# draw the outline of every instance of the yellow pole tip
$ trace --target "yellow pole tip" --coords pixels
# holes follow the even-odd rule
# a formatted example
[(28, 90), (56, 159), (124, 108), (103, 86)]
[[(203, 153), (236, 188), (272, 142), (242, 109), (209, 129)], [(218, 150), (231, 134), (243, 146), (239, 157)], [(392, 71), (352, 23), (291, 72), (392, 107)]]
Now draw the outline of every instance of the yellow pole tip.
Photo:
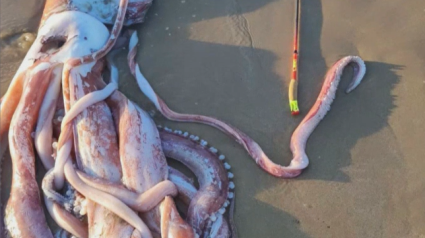
[(294, 116), (299, 114), (299, 111), (298, 104), (297, 100), (291, 100), (290, 102), (290, 106), (291, 114), (294, 115)]

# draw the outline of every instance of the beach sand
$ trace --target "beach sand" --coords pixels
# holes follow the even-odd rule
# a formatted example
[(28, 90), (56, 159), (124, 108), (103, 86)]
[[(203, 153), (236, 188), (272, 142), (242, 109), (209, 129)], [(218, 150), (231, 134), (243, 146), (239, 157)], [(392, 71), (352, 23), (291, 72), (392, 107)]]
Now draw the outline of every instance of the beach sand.
[[(367, 238), (384, 237), (425, 238), (425, 159), (425, 113), (423, 109), (425, 101), (425, 2), (396, 0), (356, 0), (302, 1), (301, 13), (299, 95), (301, 115), (296, 117), (290, 115), (287, 94), (291, 68), (294, 9), (295, 0), (192, 0), (160, 1), (156, 0), (150, 10), (145, 23), (138, 27), (140, 42), (138, 61), (143, 72), (153, 87), (171, 108), (179, 112), (204, 114), (221, 119), (237, 127), (257, 141), (272, 160), (283, 165), (289, 164), (291, 157), (289, 146), (290, 136), (316, 99), (322, 85), (325, 72), (337, 60), (346, 55), (358, 55), (365, 60), (367, 69), (366, 77), (356, 90), (349, 94), (339, 89), (330, 111), (311, 136), (306, 147), (310, 160), (310, 166), (296, 179), (277, 179), (263, 172), (239, 145), (217, 130), (207, 126), (170, 122), (156, 114), (155, 119), (160, 123), (172, 128), (191, 132), (206, 140), (228, 158), (235, 176), (236, 192), (235, 221), (240, 238), (269, 237), (314, 238), (325, 237)], [(1, 89), (2, 95), (25, 53), (9, 56), (14, 51), (8, 36), (1, 40)], [(126, 70), (125, 54), (117, 58), (122, 69), (120, 88), (128, 97), (150, 111), (154, 108), (137, 88), (134, 80)], [(1, 0), (1, 31), (30, 28), (25, 20), (4, 24), (6, 18), (19, 16), (20, 8), (11, 5), (12, 0)], [(9, 158), (6, 158), (2, 181), (3, 188), (10, 188)], [(339, 87), (346, 88), (352, 76), (352, 69), (347, 67)], [(2, 201), (7, 201), (8, 189), (2, 191)], [(25, 9), (26, 5), (22, 0), (17, 2)], [(33, 14), (28, 12), (27, 16), (34, 21)], [(37, 7), (38, 2), (30, 1)]]

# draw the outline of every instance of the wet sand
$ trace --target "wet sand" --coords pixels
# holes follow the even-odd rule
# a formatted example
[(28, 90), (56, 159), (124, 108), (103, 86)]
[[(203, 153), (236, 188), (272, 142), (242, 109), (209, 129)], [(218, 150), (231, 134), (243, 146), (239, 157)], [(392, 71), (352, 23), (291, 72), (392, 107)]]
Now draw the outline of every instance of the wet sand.
[[(311, 163), (300, 177), (290, 180), (277, 179), (260, 170), (240, 146), (217, 130), (206, 126), (168, 122), (159, 116), (154, 117), (160, 123), (176, 129), (189, 131), (205, 139), (229, 158), (235, 178), (237, 201), (235, 219), (240, 237), (300, 237), (304, 238), (333, 237), (425, 237), (425, 176), (423, 169), (425, 165), (425, 110), (421, 110), (425, 101), (425, 48), (423, 44), (425, 37), (425, 2), (400, 0), (356, 1), (302, 1), (299, 89), (300, 116), (294, 118), (290, 116), (287, 100), (287, 87), (290, 75), (294, 1), (290, 0), (217, 0), (213, 2), (204, 0), (180, 0), (176, 1), (155, 1), (144, 24), (139, 27), (140, 47), (138, 61), (144, 74), (158, 93), (176, 111), (214, 116), (234, 125), (255, 139), (275, 162), (286, 165), (291, 161), (289, 142), (292, 132), (313, 104), (320, 90), (325, 72), (336, 60), (346, 55), (359, 55), (366, 61), (367, 73), (361, 85), (348, 96), (340, 89), (331, 110), (309, 139), (307, 150)], [(24, 54), (13, 56), (7, 50), (9, 37), (2, 37), (1, 42), (1, 94), (5, 92), (8, 83)], [(149, 110), (154, 108), (139, 91), (130, 75), (124, 70), (121, 77), (120, 89), (130, 98)], [(4, 25), (5, 20), (4, 7), (11, 0), (1, 0), (1, 32), (16, 28), (15, 33), (33, 29), (22, 19), (22, 26)], [(353, 71), (348, 67), (341, 82), (341, 88), (347, 86)], [(122, 68), (126, 70), (124, 54), (119, 59)], [(6, 172), (2, 179), (4, 189), (7, 178)], [(2, 201), (9, 195), (3, 189)]]

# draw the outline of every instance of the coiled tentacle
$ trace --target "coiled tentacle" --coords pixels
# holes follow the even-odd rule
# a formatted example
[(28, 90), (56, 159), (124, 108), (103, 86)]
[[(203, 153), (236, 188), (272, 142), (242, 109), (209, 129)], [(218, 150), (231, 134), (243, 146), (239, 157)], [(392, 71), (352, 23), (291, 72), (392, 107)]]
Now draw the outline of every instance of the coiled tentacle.
[[(201, 115), (185, 114), (177, 113), (171, 110), (159, 96), (155, 92), (141, 72), (139, 66), (135, 63), (136, 47), (138, 41), (137, 36), (134, 32), (129, 45), (128, 62), (132, 73), (135, 77), (138, 84), (143, 93), (151, 100), (159, 111), (167, 118), (171, 120), (183, 122), (192, 122), (204, 124), (217, 128), (232, 137), (240, 144), (241, 144), (258, 165), (264, 170), (274, 176), (285, 178), (292, 178), (298, 176), (308, 165), (308, 158), (305, 154), (305, 146), (307, 139), (324, 115), (318, 114), (311, 124), (305, 125), (301, 123), (295, 132), (292, 138), (291, 149), (293, 152), (293, 158), (289, 166), (282, 166), (275, 163), (271, 160), (268, 157), (256, 142), (238, 129), (230, 125), (215, 118)], [(352, 62), (356, 64), (356, 73), (353, 82), (350, 86), (348, 91), (353, 90), (361, 81), (366, 71), (364, 63), (358, 56), (347, 56), (342, 59), (334, 66), (329, 71), (322, 89), (325, 94), (329, 93), (328, 101), (332, 102), (335, 92), (331, 90), (337, 87), (330, 87), (331, 83), (337, 84), (344, 68), (348, 63)], [(307, 120), (316, 115), (316, 112), (328, 111), (329, 108), (318, 110), (322, 104), (321, 96), (319, 95), (318, 101), (307, 116)], [(324, 106), (329, 107), (331, 103), (323, 103)]]

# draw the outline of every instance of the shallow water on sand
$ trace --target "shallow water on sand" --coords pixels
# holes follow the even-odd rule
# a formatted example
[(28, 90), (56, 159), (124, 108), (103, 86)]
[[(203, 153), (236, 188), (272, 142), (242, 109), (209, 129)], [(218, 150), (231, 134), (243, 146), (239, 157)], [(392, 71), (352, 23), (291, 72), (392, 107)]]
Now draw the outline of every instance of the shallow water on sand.
[[(425, 38), (425, 4), (421, 1), (388, 0), (368, 1), (335, 0), (325, 1), (302, 1), (299, 89), (300, 117), (290, 117), (287, 99), (287, 87), (290, 75), (294, 1), (288, 0), (193, 0), (161, 1), (157, 0), (149, 12), (146, 23), (138, 27), (140, 40), (138, 61), (144, 74), (158, 93), (176, 111), (209, 115), (219, 118), (237, 127), (257, 141), (274, 162), (286, 165), (290, 160), (289, 140), (292, 132), (314, 102), (320, 90), (323, 76), (330, 65), (344, 55), (359, 55), (366, 61), (367, 75), (358, 89), (346, 96), (340, 89), (331, 110), (310, 138), (307, 151), (311, 161), (310, 167), (297, 179), (284, 180), (271, 177), (259, 169), (240, 146), (218, 131), (206, 126), (170, 122), (156, 116), (157, 121), (170, 127), (191, 132), (206, 140), (228, 157), (235, 177), (236, 191), (236, 209), (235, 220), (240, 237), (294, 237), (298, 238), (341, 237), (425, 237), (425, 175), (423, 171), (425, 164), (425, 111), (423, 107), (425, 100), (425, 48), (422, 43)], [(40, 11), (42, 2), (1, 0), (0, 78), (2, 95), (24, 55), (31, 37), (22, 33), (35, 32)], [(124, 52), (117, 60), (122, 69), (120, 88), (127, 96), (150, 111), (152, 107), (142, 95), (127, 71)], [(353, 70), (347, 68), (340, 87), (347, 86)], [(11, 181), (4, 172), (2, 182)], [(8, 191), (2, 191), (2, 200), (5, 201)]]
[(44, 0), (18, 0), (14, 1), (8, 0), (0, 0), (0, 53), (0, 92), (2, 96), (7, 89), (7, 87), (16, 70), (19, 66), (23, 58), (34, 40), (44, 4)]

